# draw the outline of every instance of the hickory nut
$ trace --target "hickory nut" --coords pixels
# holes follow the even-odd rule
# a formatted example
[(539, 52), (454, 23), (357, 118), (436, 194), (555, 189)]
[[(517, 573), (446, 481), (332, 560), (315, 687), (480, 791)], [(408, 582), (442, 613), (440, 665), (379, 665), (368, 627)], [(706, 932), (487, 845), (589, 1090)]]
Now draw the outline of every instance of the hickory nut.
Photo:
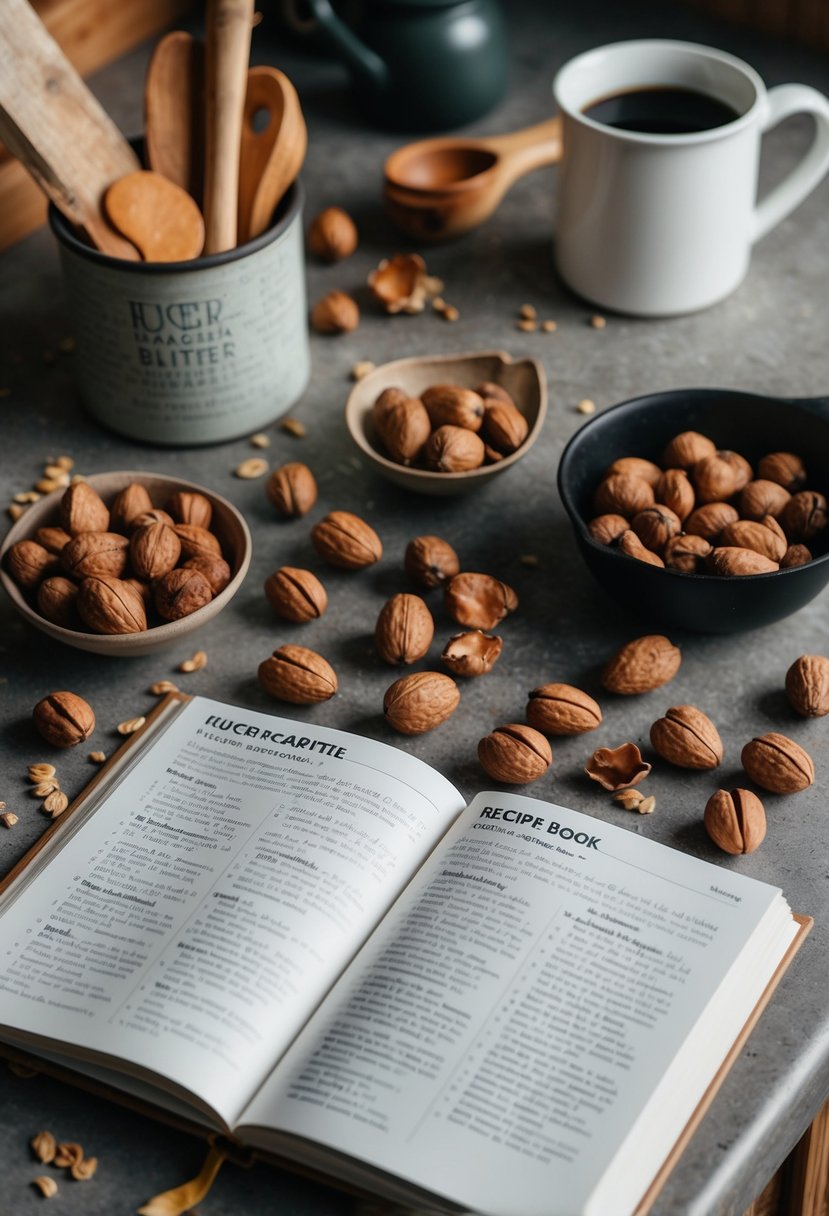
[(693, 510), (695, 503), (695, 494), (686, 470), (680, 469), (669, 469), (660, 474), (654, 488), (656, 502), (670, 508), (680, 520), (684, 520)]
[(30, 590), (36, 587), (42, 578), (58, 568), (57, 556), (35, 541), (26, 539), (17, 542), (10, 547), (6, 555), (6, 564), (10, 575), (19, 586)]
[(605, 545), (610, 545), (619, 540), (623, 533), (629, 530), (629, 522), (624, 516), (612, 513), (607, 513), (596, 517), (588, 523), (588, 530), (592, 539), (597, 543)]
[(355, 300), (347, 294), (338, 290), (332, 290), (312, 307), (310, 318), (313, 329), (322, 334), (339, 334), (352, 331), (358, 326), (360, 318), (359, 308)]
[(326, 208), (315, 216), (309, 226), (307, 235), (308, 247), (314, 256), (326, 262), (333, 263), (347, 258), (356, 250), (358, 242), (358, 233), (355, 223), (347, 212), (336, 206)]
[(800, 491), (792, 496), (786, 503), (779, 517), (783, 527), (791, 539), (797, 541), (807, 541), (813, 539), (827, 526), (827, 501), (823, 494), (813, 491)]
[(476, 433), (464, 427), (442, 425), (432, 432), (424, 448), (424, 456), (427, 467), (436, 471), (451, 473), (468, 471), (479, 467), (483, 464), (486, 452), (484, 443)]
[(407, 545), (404, 557), (404, 569), (412, 580), (427, 589), (432, 589), (441, 585), (460, 572), (460, 564), (456, 552), (447, 542), (436, 536), (427, 535), (414, 538)]
[(434, 729), (448, 718), (456, 709), (460, 699), (460, 692), (455, 682), (449, 676), (433, 672), (416, 672), (398, 679), (387, 690), (384, 697), (383, 710), (389, 724), (400, 733), (411, 735), (418, 734)]
[(476, 391), (458, 386), (441, 384), (428, 387), (422, 394), (422, 401), (432, 427), (436, 428), (446, 425), (464, 428), (476, 432), (480, 431), (484, 420), (484, 400)]
[(684, 534), (675, 537), (667, 542), (663, 556), (666, 567), (689, 573), (699, 572), (702, 568), (705, 560), (710, 554), (712, 549), (710, 542), (701, 536), (689, 534)]
[(710, 542), (715, 541), (722, 529), (727, 525), (738, 520), (739, 516), (737, 510), (729, 504), (724, 502), (713, 502), (697, 508), (687, 517), (684, 523), (684, 530), (687, 534), (700, 536)]
[(552, 761), (552, 751), (546, 738), (538, 731), (529, 726), (512, 723), (497, 728), (479, 741), (477, 751), (479, 762), (490, 777), (503, 783), (514, 784), (525, 784), (538, 779), (547, 771)]
[(312, 471), (303, 462), (289, 462), (272, 471), (265, 485), (265, 489), (268, 499), (280, 514), (287, 518), (298, 518), (303, 516), (315, 505), (318, 494), (318, 487)]
[(718, 547), (713, 549), (708, 559), (708, 569), (715, 574), (725, 576), (743, 576), (761, 574), (776, 571), (779, 567), (778, 563), (752, 549), (733, 547)]
[[(153, 581), (165, 575), (175, 567), (181, 554), (182, 546), (175, 529), (163, 523), (154, 522), (145, 524), (135, 529), (128, 544), (132, 568), (136, 576), (142, 580)], [(117, 575), (121, 571), (111, 571)], [(71, 544), (66, 551), (71, 550)]]
[(703, 504), (728, 499), (737, 489), (738, 475), (731, 461), (723, 458), (719, 451), (705, 457), (693, 465), (691, 472), (699, 502)]
[(602, 674), (601, 682), (608, 691), (623, 695), (633, 695), (653, 690), (669, 681), (677, 672), (681, 663), (681, 652), (664, 635), (646, 635), (624, 645), (607, 664)]
[(297, 704), (309, 704), (328, 700), (336, 693), (338, 685), (336, 674), (328, 662), (316, 652), (301, 646), (287, 644), (275, 650), (272, 655), (260, 664), (258, 670), (258, 679), (264, 690), (278, 699)]
[(621, 473), (605, 478), (597, 488), (594, 498), (594, 506), (597, 514), (617, 514), (629, 519), (646, 508), (654, 505), (655, 500), (653, 488), (647, 481), (636, 475)]
[(381, 658), (386, 662), (393, 665), (412, 663), (423, 657), (427, 652), (434, 636), (434, 621), (426, 604), (419, 596), (406, 593), (398, 593), (389, 599), (382, 608), (377, 620), (375, 630), (375, 644)]
[(567, 736), (584, 733), (598, 727), (602, 721), (602, 713), (599, 705), (594, 699), (576, 687), (561, 683), (548, 683), (530, 691), (526, 714), (529, 724), (549, 735)]
[(110, 528), (115, 531), (125, 532), (129, 531), (135, 518), (143, 513), (152, 509), (152, 501), (146, 488), (139, 483), (131, 483), (116, 495), (110, 509)]
[(277, 614), (284, 619), (299, 623), (306, 622), (319, 618), (327, 608), (328, 598), (324, 586), (311, 571), (286, 566), (279, 569), (266, 580), (264, 587), (267, 599)]
[(189, 491), (178, 491), (172, 495), (167, 505), (170, 514), (176, 522), (192, 524), (205, 529), (209, 529), (212, 521), (213, 511), (212, 505), (209, 499), (200, 493)]
[(314, 526), (311, 532), (311, 540), (318, 553), (333, 566), (346, 569), (358, 569), (374, 564), (382, 555), (382, 543), (374, 530), (358, 516), (345, 511), (332, 511)]
[(689, 469), (703, 459), (716, 453), (716, 445), (709, 438), (695, 431), (685, 431), (674, 437), (667, 446), (662, 455), (662, 463), (665, 468), (676, 468)]
[(652, 766), (643, 760), (639, 747), (631, 742), (612, 748), (603, 747), (596, 750), (586, 764), (584, 771), (591, 779), (596, 781), (605, 789), (613, 791), (633, 786), (639, 783), (650, 773)]
[(792, 740), (778, 732), (771, 732), (749, 741), (742, 749), (741, 761), (748, 776), (761, 787), (775, 793), (789, 793), (803, 790), (813, 783), (815, 774), (813, 761), (806, 751)]
[(635, 514), (631, 522), (631, 528), (645, 547), (654, 552), (661, 553), (669, 540), (680, 532), (681, 528), (680, 518), (669, 507), (662, 505), (655, 505)]
[(394, 462), (408, 465), (417, 459), (429, 438), (431, 431), (429, 416), (422, 401), (417, 398), (404, 398), (378, 411), (373, 423), (380, 440)]
[(800, 457), (792, 453), (784, 452), (775, 452), (762, 457), (758, 464), (758, 478), (779, 484), (790, 493), (795, 493), (804, 487), (807, 478), (806, 469)]
[(52, 576), (44, 580), (37, 589), (36, 599), (38, 610), (47, 620), (66, 628), (77, 628), (77, 599), (79, 591), (78, 586), (69, 579), (59, 576)]
[(518, 608), (518, 598), (514, 590), (505, 583), (487, 574), (464, 572), (454, 576), (445, 587), (444, 594), (445, 606), (450, 616), (462, 626), (484, 630), (492, 629), (511, 612)]
[(469, 678), (478, 676), (488, 673), (500, 656), (503, 644), (500, 637), (483, 633), (480, 629), (453, 635), (445, 646), (440, 659), (453, 675)]
[(74, 746), (89, 737), (95, 726), (95, 715), (88, 703), (76, 694), (66, 691), (58, 691), (50, 694), (37, 703), (33, 712), (34, 723), (41, 736), (48, 742), (57, 747), (64, 748)]
[(766, 834), (766, 817), (762, 802), (753, 792), (738, 788), (729, 792), (722, 789), (715, 792), (707, 802), (704, 813), (704, 825), (712, 841), (722, 850), (733, 855), (748, 853), (758, 848)]
[(663, 717), (654, 722), (650, 729), (650, 739), (653, 747), (662, 758), (679, 767), (702, 770), (714, 769), (721, 763), (723, 756), (723, 744), (714, 723), (701, 711), (692, 706), (682, 705), (668, 709)]
[(61, 500), (60, 512), (62, 528), (73, 536), (86, 532), (107, 532), (110, 525), (110, 512), (97, 492), (87, 482), (78, 482), (67, 488)]
[(821, 717), (829, 713), (829, 659), (819, 655), (802, 655), (788, 669), (785, 679), (785, 687), (788, 698), (795, 712), (804, 717)]
[(196, 569), (185, 567), (179, 567), (169, 571), (156, 581), (153, 586), (153, 596), (156, 609), (161, 617), (167, 621), (175, 621), (190, 615), (212, 601), (213, 595), (208, 579)]
[(618, 545), (618, 550), (627, 556), (654, 566), (663, 567), (665, 562), (658, 554), (646, 547), (632, 529), (628, 529), (619, 536)]
[(79, 590), (77, 600), (78, 613), (85, 624), (95, 632), (106, 634), (122, 634), (142, 632), (148, 627), (145, 605), (141, 593), (126, 581), (109, 576), (91, 576), (83, 580)]

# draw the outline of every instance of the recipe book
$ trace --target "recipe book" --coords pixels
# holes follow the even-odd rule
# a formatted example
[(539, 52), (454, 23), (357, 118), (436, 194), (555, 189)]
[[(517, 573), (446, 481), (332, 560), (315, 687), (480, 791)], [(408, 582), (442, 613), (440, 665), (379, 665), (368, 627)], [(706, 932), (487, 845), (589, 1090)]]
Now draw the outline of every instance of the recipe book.
[(811, 922), (793, 916), (779, 890), (572, 810), (511, 792), (482, 791), (468, 804), (442, 775), (406, 752), (356, 735), (172, 693), (7, 879), (0, 900), (0, 1041), (128, 1098), (348, 1186), (435, 1213), (466, 1211), (494, 1216), (626, 1216), (646, 1208)]

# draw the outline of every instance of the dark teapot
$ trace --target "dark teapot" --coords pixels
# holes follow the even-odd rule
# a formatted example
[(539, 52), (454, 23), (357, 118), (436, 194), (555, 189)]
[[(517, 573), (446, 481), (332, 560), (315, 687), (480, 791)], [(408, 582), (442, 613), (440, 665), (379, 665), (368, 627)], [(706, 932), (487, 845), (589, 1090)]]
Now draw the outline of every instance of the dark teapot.
[(373, 123), (398, 130), (437, 131), (460, 126), (482, 115), (495, 105), (504, 92), (507, 72), (507, 42), (504, 16), (497, 0), (364, 0), (354, 24), (347, 24), (333, 9), (329, 0), (307, 0), (323, 35), (350, 67), (361, 102)]

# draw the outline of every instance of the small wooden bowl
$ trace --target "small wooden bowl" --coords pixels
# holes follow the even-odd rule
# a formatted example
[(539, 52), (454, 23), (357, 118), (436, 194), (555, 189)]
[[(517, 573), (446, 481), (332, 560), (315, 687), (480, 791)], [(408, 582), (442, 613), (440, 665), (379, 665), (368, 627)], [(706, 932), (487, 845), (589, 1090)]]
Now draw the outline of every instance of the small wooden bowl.
[(18, 541), (32, 538), (39, 527), (56, 524), (63, 490), (55, 491), (28, 508), (6, 535), (0, 547), (0, 581), (18, 612), (32, 625), (56, 640), (85, 651), (108, 656), (135, 657), (153, 653), (182, 640), (218, 615), (239, 589), (249, 566), (252, 552), (251, 536), (243, 516), (230, 502), (200, 485), (177, 478), (153, 473), (121, 471), (88, 476), (87, 480), (109, 506), (118, 492), (133, 482), (140, 482), (147, 489), (154, 506), (163, 507), (176, 491), (198, 492), (209, 499), (213, 507), (211, 529), (219, 540), (232, 573), (229, 585), (206, 605), (190, 615), (175, 621), (158, 625), (139, 633), (112, 635), (69, 629), (53, 623), (41, 616), (25, 593), (6, 573), (4, 559), (6, 551)]
[[(515, 361), (505, 352), (490, 351), (475, 353), (401, 359), (378, 366), (354, 386), (346, 403), (345, 418), (350, 435), (363, 455), (378, 473), (397, 484), (420, 493), (437, 496), (456, 495), (482, 486), (511, 467), (524, 456), (538, 437), (547, 409), (546, 377), (542, 365), (536, 360), (528, 358)], [(528, 435), (518, 450), (500, 461), (464, 472), (444, 473), (398, 464), (385, 455), (372, 423), (372, 406), (384, 388), (397, 386), (413, 398), (433, 384), (453, 384), (471, 388), (483, 382), (496, 382), (510, 393), (517, 407), (526, 416), (529, 426)]]

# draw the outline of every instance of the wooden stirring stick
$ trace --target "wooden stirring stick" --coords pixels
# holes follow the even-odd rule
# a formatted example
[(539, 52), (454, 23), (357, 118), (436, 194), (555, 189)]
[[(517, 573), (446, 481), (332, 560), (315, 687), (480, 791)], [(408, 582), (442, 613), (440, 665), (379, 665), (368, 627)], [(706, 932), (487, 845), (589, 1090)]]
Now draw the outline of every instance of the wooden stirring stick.
[(198, 203), (202, 196), (204, 57), (202, 44), (185, 31), (173, 31), (160, 40), (153, 51), (145, 80), (144, 103), (146, 156), (149, 168), (188, 191)]
[(204, 252), (210, 254), (234, 248), (237, 240), (237, 215), (239, 180), (240, 146), (251, 34), (255, 0), (208, 0), (205, 56), (206, 118), (204, 208), (206, 229)]
[(138, 171), (118, 180), (108, 188), (105, 198), (106, 211), (111, 223), (138, 248), (144, 259), (149, 262), (174, 262), (192, 259), (201, 253), (204, 240), (204, 223), (198, 207), (188, 192), (158, 173), (151, 171)]
[(135, 248), (111, 229), (101, 210), (104, 191), (113, 181), (139, 168), (138, 158), (25, 0), (0, 0), (0, 138), (21, 161), (54, 204), (73, 223), (81, 227), (100, 250), (115, 257), (138, 260)]

